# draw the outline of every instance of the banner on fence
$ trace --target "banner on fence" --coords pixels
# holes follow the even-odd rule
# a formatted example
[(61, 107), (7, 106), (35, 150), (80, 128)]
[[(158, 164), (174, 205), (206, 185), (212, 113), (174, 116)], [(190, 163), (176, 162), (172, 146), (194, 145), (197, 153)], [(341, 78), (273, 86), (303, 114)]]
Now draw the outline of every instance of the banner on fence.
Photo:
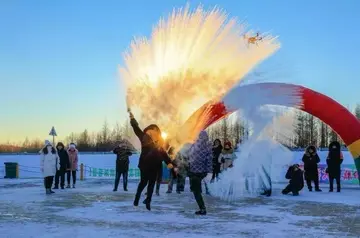
[[(358, 173), (356, 169), (355, 165), (351, 165), (347, 164), (349, 165), (342, 165), (341, 174), (341, 183), (346, 184), (358, 184), (359, 182), (358, 177)], [(326, 165), (322, 164), (318, 165), (319, 182), (328, 184), (329, 182), (329, 177), (327, 173), (325, 172), (327, 167)], [(300, 166), (303, 170), (303, 165), (301, 165)]]
[[(107, 169), (99, 168), (95, 168), (89, 167), (89, 171), (86, 175), (90, 177), (115, 177), (116, 172), (115, 168)], [(135, 180), (140, 179), (140, 169), (138, 168), (130, 167), (128, 173), (128, 179), (130, 180), (134, 179)], [(169, 170), (165, 164), (163, 162), (162, 181), (164, 182), (168, 182), (169, 180)]]

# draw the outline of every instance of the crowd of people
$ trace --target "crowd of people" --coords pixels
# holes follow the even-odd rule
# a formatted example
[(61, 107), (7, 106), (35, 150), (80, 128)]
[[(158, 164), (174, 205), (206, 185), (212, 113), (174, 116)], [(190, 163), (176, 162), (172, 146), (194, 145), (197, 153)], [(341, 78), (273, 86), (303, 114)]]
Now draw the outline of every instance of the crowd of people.
[[(59, 184), (61, 189), (65, 189), (65, 175), (67, 178), (67, 188), (71, 188), (71, 176), (72, 178), (72, 188), (75, 188), (76, 180), (76, 173), (78, 169), (78, 151), (75, 144), (71, 143), (67, 149), (62, 142), (57, 143), (55, 148), (50, 141), (46, 140), (45, 145), (40, 151), (40, 168), (44, 178), (44, 186), (47, 194), (51, 194), (56, 193), (51, 189), (59, 189)], [(54, 187), (52, 187), (54, 183)]]
[[(289, 183), (286, 187), (282, 192), (284, 194), (288, 194), (291, 192), (294, 196), (298, 196), (300, 191), (304, 188), (304, 176), (309, 191), (312, 192), (313, 191), (312, 182), (314, 185), (316, 192), (322, 192), (319, 186), (319, 182), (318, 165), (320, 161), (317, 151), (315, 146), (309, 146), (305, 151), (302, 160), (304, 164), (304, 173), (301, 169), (299, 164), (295, 164), (289, 167), (286, 175), (286, 179), (289, 179)], [(341, 174), (341, 165), (343, 161), (343, 156), (341, 150), (341, 146), (339, 142), (334, 141), (329, 144), (329, 150), (328, 155), (326, 160), (327, 166), (326, 172), (329, 176), (329, 192), (333, 192), (333, 186), (334, 180), (336, 180), (337, 188), (337, 192), (341, 192), (341, 186), (340, 182)]]
[[(202, 195), (202, 182), (208, 173), (212, 173), (211, 183), (218, 179), (221, 172), (233, 167), (236, 156), (231, 141), (225, 140), (223, 144), (217, 139), (211, 144), (206, 131), (201, 131), (195, 142), (186, 144), (174, 155), (174, 149), (161, 136), (161, 129), (155, 124), (147, 126), (143, 131), (130, 111), (130, 123), (141, 144), (141, 151), (138, 166), (140, 173), (140, 181), (138, 185), (133, 203), (134, 206), (138, 206), (142, 192), (147, 187), (145, 200), (143, 202), (148, 210), (151, 210), (151, 203), (154, 190), (158, 196), (162, 179), (163, 161), (170, 170), (170, 178), (167, 193), (172, 193), (174, 183), (176, 183), (176, 192), (180, 194), (184, 190), (186, 177), (190, 178), (190, 188), (200, 209), (194, 213), (198, 215), (206, 215), (206, 207)], [(67, 188), (71, 188), (70, 184), (72, 175), (72, 187), (75, 188), (78, 163), (78, 152), (74, 143), (70, 144), (67, 149), (61, 141), (55, 147), (47, 140), (45, 146), (40, 152), (41, 156), (41, 170), (43, 174), (46, 194), (53, 194), (52, 186), (54, 181), (54, 189), (65, 189), (65, 176), (67, 176)], [(295, 164), (289, 167), (286, 176), (290, 183), (283, 189), (282, 193), (297, 196), (304, 187), (304, 177), (309, 191), (313, 191), (312, 183), (317, 193), (322, 191), (319, 186), (318, 165), (320, 159), (315, 146), (309, 146), (303, 155), (304, 171), (300, 168), (299, 164)], [(114, 187), (113, 192), (117, 191), (121, 176), (123, 179), (123, 190), (127, 191), (129, 164), (129, 158), (135, 151), (128, 140), (120, 140), (113, 152), (116, 156), (116, 170)], [(343, 160), (340, 143), (335, 141), (329, 144), (329, 153), (326, 161), (328, 166), (326, 170), (329, 175), (330, 186), (329, 191), (333, 193), (333, 181), (336, 180), (338, 193), (341, 189), (340, 181), (341, 171), (341, 164)], [(210, 193), (205, 181), (206, 194)], [(270, 196), (272, 191), (266, 191), (265, 195)]]

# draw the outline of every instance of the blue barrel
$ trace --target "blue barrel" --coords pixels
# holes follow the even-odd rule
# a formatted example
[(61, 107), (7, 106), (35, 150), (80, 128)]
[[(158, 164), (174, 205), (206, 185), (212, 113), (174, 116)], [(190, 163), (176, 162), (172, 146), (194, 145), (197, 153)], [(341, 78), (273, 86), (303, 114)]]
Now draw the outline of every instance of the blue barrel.
[(170, 180), (170, 169), (168, 169), (166, 164), (164, 163), (163, 162), (162, 173), (162, 182), (163, 184), (167, 184)]

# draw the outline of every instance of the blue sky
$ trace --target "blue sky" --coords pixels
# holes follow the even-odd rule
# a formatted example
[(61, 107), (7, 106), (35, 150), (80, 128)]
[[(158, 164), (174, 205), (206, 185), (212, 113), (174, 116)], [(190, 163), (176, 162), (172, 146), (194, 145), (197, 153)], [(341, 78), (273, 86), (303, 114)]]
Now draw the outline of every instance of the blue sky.
[[(60, 137), (64, 137), (73, 131), (79, 132), (87, 128), (91, 131), (99, 130), (105, 118), (111, 124), (124, 121), (125, 117), (124, 93), (117, 75), (117, 66), (122, 63), (121, 54), (127, 47), (134, 35), (149, 35), (152, 26), (158, 21), (159, 17), (167, 15), (173, 8), (185, 5), (187, 1), (177, 0), (153, 0), (111, 1), (73, 0), (51, 1), (46, 0), (24, 1), (0, 1), (0, 141), (18, 141), (28, 137), (46, 138), (51, 126), (55, 125)], [(227, 0), (217, 1), (200, 1), (205, 7), (217, 5), (223, 8), (231, 15), (247, 20), (253, 29), (263, 31), (271, 30), (273, 34), (279, 35), (282, 46), (281, 50), (259, 67), (269, 74), (268, 80), (301, 84), (321, 92), (337, 100), (344, 105), (354, 106), (360, 99), (358, 93), (360, 86), (359, 78), (360, 72), (360, 30), (359, 26), (360, 20), (360, 1), (355, 0), (339, 1), (332, 0), (304, 1), (239, 1)], [(197, 7), (199, 1), (189, 1), (192, 7)]]

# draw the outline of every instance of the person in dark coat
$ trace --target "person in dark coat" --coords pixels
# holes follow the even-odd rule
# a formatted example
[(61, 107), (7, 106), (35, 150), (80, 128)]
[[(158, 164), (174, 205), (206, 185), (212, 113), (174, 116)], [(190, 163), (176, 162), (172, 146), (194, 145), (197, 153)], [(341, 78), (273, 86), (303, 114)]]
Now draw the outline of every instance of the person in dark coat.
[(189, 173), (191, 190), (193, 193), (196, 201), (200, 209), (200, 210), (194, 213), (197, 215), (206, 215), (206, 209), (204, 201), (202, 195), (202, 188), (201, 184), (203, 179), (207, 176), (208, 173), (212, 172), (213, 166), (212, 159), (213, 159), (211, 142), (210, 144), (209, 140), (208, 135), (206, 131), (201, 131), (197, 140), (190, 148), (189, 153)]
[(139, 126), (132, 113), (129, 112), (131, 121), (130, 122), (133, 129), (135, 133), (139, 139), (141, 143), (141, 153), (139, 158), (139, 162), (138, 166), (140, 170), (140, 180), (135, 197), (133, 205), (138, 206), (141, 194), (145, 187), (147, 186), (147, 196), (144, 202), (148, 210), (151, 210), (151, 201), (154, 189), (155, 184), (157, 179), (159, 168), (162, 164), (163, 160), (167, 164), (170, 169), (174, 167), (169, 156), (166, 152), (163, 147), (163, 141), (161, 137), (161, 132), (158, 126), (153, 124), (147, 127), (142, 131)]
[(130, 143), (126, 140), (120, 140), (117, 147), (113, 150), (113, 153), (117, 155), (116, 162), (116, 168), (115, 183), (113, 191), (117, 191), (120, 180), (121, 174), (123, 178), (123, 187), (124, 191), (128, 191), (127, 188), (128, 177), (129, 163), (129, 158), (133, 153), (132, 149), (129, 147)]
[(221, 169), (221, 160), (220, 156), (222, 152), (223, 148), (223, 147), (220, 140), (219, 139), (215, 139), (213, 143), (212, 152), (212, 161), (213, 165), (212, 176), (211, 182), (215, 181), (215, 177), (217, 180)]
[(60, 185), (61, 189), (64, 189), (65, 181), (65, 175), (67, 171), (70, 167), (70, 164), (68, 152), (67, 152), (63, 143), (59, 141), (56, 147), (57, 151), (60, 161), (60, 166), (59, 170), (56, 171), (54, 187), (53, 189), (59, 189), (59, 179), (60, 181)]
[(304, 181), (303, 172), (300, 168), (298, 164), (294, 164), (288, 168), (288, 170), (285, 176), (285, 178), (290, 180), (288, 185), (282, 190), (282, 194), (286, 195), (292, 192), (293, 196), (298, 196), (300, 191), (303, 189), (304, 185)]
[(311, 183), (314, 182), (315, 187), (315, 191), (320, 192), (322, 191), (319, 187), (318, 164), (320, 161), (320, 159), (317, 153), (315, 146), (311, 146), (307, 147), (302, 159), (304, 166), (305, 174), (305, 178), (308, 188), (310, 192), (312, 191), (312, 187)]
[(335, 178), (337, 185), (337, 192), (340, 192), (341, 188), (340, 182), (341, 174), (341, 165), (343, 161), (343, 156), (341, 150), (341, 146), (339, 142), (335, 141), (329, 144), (329, 151), (328, 156), (326, 161), (327, 163), (327, 172), (329, 175), (329, 179), (330, 187), (329, 192), (333, 192), (333, 184)]

